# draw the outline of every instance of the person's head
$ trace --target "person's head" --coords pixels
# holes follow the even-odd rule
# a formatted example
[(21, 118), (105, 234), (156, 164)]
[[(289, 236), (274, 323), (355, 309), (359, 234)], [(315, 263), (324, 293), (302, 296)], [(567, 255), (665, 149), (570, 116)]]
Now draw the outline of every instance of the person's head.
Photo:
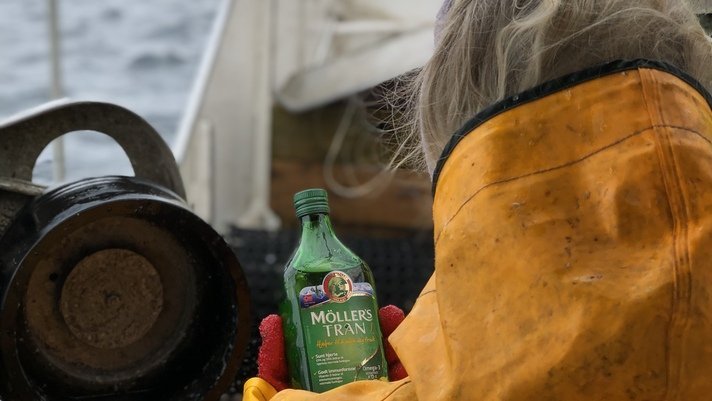
[(443, 149), (453, 133), (478, 112), (496, 102), (551, 79), (613, 60), (645, 58), (669, 63), (692, 75), (708, 89), (712, 89), (712, 43), (706, 35), (685, 0), (449, 0), (443, 5), (436, 30), (434, 55), (413, 80), (411, 90), (412, 112), (411, 118), (413, 139), (420, 140), (428, 170), (432, 172)]

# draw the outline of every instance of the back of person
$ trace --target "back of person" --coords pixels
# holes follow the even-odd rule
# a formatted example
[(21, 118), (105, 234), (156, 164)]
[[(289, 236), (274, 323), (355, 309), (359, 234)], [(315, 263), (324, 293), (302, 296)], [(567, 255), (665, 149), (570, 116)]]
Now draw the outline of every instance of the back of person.
[(712, 44), (683, 0), (516, 0), (510, 1), (446, 0), (436, 34), (436, 52), (412, 83), (411, 140), (418, 141), (434, 186), (435, 272), (408, 317), (389, 339), (410, 376), (395, 383), (357, 382), (320, 395), (291, 390), (278, 393), (274, 400), (641, 400), (706, 400), (712, 392), (712, 348), (708, 340), (712, 327), (712, 105)]
[(436, 278), (431, 292), (420, 299), (438, 314), (429, 322), (419, 304), (391, 339), (414, 383), (426, 383), (417, 393), (422, 400), (472, 399), (477, 400), (705, 400), (712, 389), (712, 382), (706, 378), (712, 369), (712, 349), (708, 341), (712, 323), (712, 153), (712, 99), (684, 80), (689, 77), (669, 66), (643, 61), (611, 64), (569, 76), (521, 94), (504, 109), (490, 109), (471, 122), (450, 144), (436, 168), (435, 204)]

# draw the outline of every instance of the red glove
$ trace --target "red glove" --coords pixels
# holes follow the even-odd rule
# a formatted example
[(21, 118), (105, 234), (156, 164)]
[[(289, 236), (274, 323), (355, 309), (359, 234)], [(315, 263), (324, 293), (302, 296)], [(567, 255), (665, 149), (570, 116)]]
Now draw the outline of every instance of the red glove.
[(384, 345), (385, 355), (388, 365), (388, 375), (390, 381), (396, 381), (407, 377), (408, 375), (404, 367), (401, 363), (398, 356), (387, 339), (391, 334), (398, 327), (405, 317), (404, 312), (399, 308), (393, 305), (388, 305), (379, 309), (379, 319)]
[(259, 349), (257, 362), (258, 366), (258, 376), (268, 382), (278, 391), (288, 388), (289, 379), (288, 370), (284, 345), (284, 336), (281, 317), (275, 314), (272, 314), (263, 319), (259, 327), (260, 335), (262, 339), (262, 343)]
[[(289, 387), (289, 378), (284, 345), (284, 336), (281, 318), (273, 313), (262, 320), (259, 329), (262, 340), (258, 355), (258, 377), (270, 383), (278, 392)], [(389, 305), (379, 309), (379, 319), (384, 345), (385, 355), (389, 368), (389, 380), (394, 381), (407, 377), (407, 372), (387, 339), (391, 334), (405, 318), (404, 312), (396, 306)]]

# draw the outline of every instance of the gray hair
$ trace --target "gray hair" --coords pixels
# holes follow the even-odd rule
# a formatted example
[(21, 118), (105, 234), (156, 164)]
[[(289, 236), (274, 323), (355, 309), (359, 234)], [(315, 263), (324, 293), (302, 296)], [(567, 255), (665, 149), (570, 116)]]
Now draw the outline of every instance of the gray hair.
[(454, 132), (485, 107), (549, 80), (612, 60), (644, 58), (666, 62), (686, 72), (698, 80), (708, 90), (712, 89), (712, 44), (685, 0), (453, 0), (438, 25), (435, 51), (430, 61), (408, 81), (409, 113), (406, 118), (409, 145), (403, 149), (414, 149), (413, 144), (419, 142), (424, 161), (431, 174), (444, 147)]

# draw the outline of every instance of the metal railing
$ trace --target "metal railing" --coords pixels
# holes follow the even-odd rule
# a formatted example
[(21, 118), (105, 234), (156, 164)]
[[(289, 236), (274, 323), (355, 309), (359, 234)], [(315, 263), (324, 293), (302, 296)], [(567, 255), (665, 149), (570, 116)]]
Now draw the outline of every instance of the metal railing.
[(186, 156), (192, 132), (198, 124), (200, 111), (207, 88), (214, 66), (217, 57), (220, 44), (229, 16), (233, 0), (221, 0), (216, 13), (215, 20), (204, 51), (199, 68), (192, 87), (183, 115), (179, 124), (176, 140), (172, 145), (176, 160), (180, 163)]
[[(53, 100), (59, 99), (63, 97), (61, 47), (61, 33), (59, 23), (59, 17), (58, 0), (47, 0), (50, 49), (50, 56), (51, 90), (50, 95)], [(59, 183), (64, 182), (66, 175), (65, 148), (63, 138), (61, 137), (52, 142), (53, 165), (53, 182)]]

